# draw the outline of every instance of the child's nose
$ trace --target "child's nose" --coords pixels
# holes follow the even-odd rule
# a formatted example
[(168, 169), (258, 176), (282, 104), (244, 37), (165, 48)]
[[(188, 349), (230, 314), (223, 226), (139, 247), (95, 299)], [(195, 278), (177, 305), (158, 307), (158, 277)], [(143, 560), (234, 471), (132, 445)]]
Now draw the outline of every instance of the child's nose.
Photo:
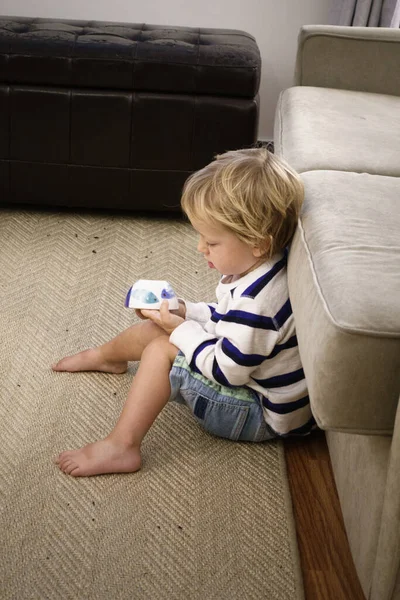
[(198, 242), (197, 249), (200, 253), (205, 253), (206, 249), (207, 248), (205, 243), (203, 242), (201, 238), (200, 238)]

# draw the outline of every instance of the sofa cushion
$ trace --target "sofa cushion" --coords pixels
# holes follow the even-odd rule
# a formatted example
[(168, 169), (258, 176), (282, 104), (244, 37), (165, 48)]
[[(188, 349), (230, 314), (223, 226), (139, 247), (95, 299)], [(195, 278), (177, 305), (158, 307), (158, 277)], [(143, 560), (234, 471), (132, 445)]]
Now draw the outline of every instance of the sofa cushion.
[(294, 87), (284, 91), (281, 95), (276, 113), (275, 130), (275, 141), (277, 153), (282, 155), (299, 172), (315, 170), (330, 170), (362, 172), (392, 176), (400, 176), (400, 97), (363, 92), (313, 87)]
[(320, 428), (361, 433), (388, 433), (392, 431), (400, 387), (400, 214), (399, 206), (400, 180), (396, 178), (363, 174), (329, 171), (303, 173), (306, 194), (304, 209), (291, 249), (288, 268), (290, 293), (296, 322), (300, 351), (309, 388), (312, 410)]
[(104, 88), (172, 92), (220, 94), (253, 98), (258, 92), (261, 67), (260, 53), (254, 37), (243, 31), (223, 29), (210, 29), (111, 22), (0, 16), (0, 82)]

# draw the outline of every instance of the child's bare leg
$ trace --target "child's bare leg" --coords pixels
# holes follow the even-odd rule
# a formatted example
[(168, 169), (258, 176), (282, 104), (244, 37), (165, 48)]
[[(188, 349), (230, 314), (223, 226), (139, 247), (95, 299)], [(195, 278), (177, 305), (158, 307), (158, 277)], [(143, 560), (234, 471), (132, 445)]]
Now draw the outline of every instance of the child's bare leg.
[(104, 439), (88, 445), (78, 450), (68, 451), (61, 453), (56, 461), (62, 471), (73, 476), (87, 476), (108, 473), (132, 472), (140, 469), (141, 465), (140, 445), (144, 437), (158, 415), (167, 403), (171, 393), (169, 375), (173, 362), (178, 352), (177, 348), (170, 343), (167, 336), (152, 341), (142, 352), (141, 362), (137, 373), (134, 379), (120, 417), (113, 431)]
[(73, 372), (80, 371), (100, 371), (114, 373), (124, 373), (127, 369), (127, 362), (140, 360), (144, 348), (154, 339), (161, 336), (167, 337), (165, 331), (149, 320), (143, 320), (130, 327), (102, 346), (92, 348), (64, 358), (52, 366), (52, 370)]

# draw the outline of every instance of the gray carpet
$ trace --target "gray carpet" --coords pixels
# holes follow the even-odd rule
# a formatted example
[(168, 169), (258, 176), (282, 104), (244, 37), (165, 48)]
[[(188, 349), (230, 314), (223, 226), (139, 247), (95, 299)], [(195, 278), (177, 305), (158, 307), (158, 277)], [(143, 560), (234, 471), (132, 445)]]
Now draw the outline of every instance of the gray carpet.
[(126, 291), (137, 278), (167, 278), (180, 296), (193, 300), (213, 300), (217, 273), (208, 270), (196, 252), (196, 239), (189, 225), (179, 221), (98, 214), (57, 213), (1, 209), (0, 214), (0, 594), (1, 599), (97, 600), (188, 600), (299, 600), (304, 597), (282, 445), (277, 442), (258, 445), (234, 443), (207, 435), (192, 419), (185, 407), (171, 404), (161, 413), (143, 444), (144, 465), (140, 473), (75, 479), (60, 472), (51, 459), (63, 449), (78, 447), (107, 434), (119, 415), (136, 366), (132, 363), (126, 375), (52, 373), (50, 364), (65, 355), (105, 341), (135, 321), (134, 312), (123, 307)]

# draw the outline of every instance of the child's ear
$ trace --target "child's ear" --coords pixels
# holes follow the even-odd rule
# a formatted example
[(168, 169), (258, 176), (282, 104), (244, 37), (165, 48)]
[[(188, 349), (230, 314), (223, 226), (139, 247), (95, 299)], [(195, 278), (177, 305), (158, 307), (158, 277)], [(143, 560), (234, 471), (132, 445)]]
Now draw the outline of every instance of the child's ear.
[(253, 247), (252, 252), (254, 257), (259, 258), (264, 255), (265, 252), (263, 251), (261, 247)]
[(260, 258), (267, 255), (270, 247), (270, 243), (268, 241), (264, 241), (263, 243), (258, 246), (253, 247), (253, 256), (257, 258)]

